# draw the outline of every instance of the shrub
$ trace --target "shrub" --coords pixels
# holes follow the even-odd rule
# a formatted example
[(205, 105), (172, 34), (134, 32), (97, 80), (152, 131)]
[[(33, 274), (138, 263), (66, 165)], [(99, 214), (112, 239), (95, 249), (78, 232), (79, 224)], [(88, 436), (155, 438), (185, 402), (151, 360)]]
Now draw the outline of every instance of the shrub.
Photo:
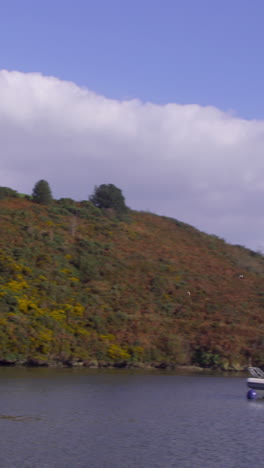
[(0, 200), (6, 198), (10, 197), (14, 198), (18, 198), (19, 196), (19, 194), (14, 190), (10, 188), (6, 187), (0, 187)]

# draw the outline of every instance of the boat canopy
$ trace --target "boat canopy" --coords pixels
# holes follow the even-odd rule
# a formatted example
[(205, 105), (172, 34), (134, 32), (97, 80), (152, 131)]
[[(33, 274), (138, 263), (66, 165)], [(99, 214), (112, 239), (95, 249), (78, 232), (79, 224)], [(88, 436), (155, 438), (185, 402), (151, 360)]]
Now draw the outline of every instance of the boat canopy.
[(253, 377), (258, 378), (262, 378), (263, 380), (264, 376), (264, 373), (260, 368), (256, 367), (248, 367), (248, 370), (252, 376)]

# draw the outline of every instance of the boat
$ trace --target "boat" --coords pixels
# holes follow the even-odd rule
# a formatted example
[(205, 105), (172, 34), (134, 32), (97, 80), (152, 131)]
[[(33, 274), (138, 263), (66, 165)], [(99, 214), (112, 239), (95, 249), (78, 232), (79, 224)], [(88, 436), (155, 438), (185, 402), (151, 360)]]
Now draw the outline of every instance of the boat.
[(256, 367), (248, 367), (248, 370), (251, 375), (251, 377), (247, 378), (247, 388), (248, 386), (247, 398), (249, 399), (264, 398), (264, 373), (260, 368)]

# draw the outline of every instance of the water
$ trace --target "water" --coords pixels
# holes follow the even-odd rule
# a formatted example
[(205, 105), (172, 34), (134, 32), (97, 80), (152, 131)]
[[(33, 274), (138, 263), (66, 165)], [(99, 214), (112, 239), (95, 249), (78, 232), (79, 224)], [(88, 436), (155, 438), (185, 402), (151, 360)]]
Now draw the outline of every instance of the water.
[(245, 378), (199, 375), (147, 374), (129, 373), (125, 371), (101, 371), (62, 369), (24, 369), (0, 368), (0, 468), (160, 468), (241, 468), (263, 464), (264, 401), (247, 401)]

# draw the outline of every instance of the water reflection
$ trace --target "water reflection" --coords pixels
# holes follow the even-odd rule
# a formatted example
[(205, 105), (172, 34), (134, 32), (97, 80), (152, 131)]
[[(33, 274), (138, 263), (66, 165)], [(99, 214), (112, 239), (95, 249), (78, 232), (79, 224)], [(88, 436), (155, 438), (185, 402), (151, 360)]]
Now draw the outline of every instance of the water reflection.
[(22, 422), (27, 421), (34, 421), (41, 420), (41, 418), (37, 417), (24, 416), (20, 416), (16, 415), (17, 416), (9, 415), (4, 415), (0, 414), (0, 419), (5, 419), (14, 421), (18, 421)]

